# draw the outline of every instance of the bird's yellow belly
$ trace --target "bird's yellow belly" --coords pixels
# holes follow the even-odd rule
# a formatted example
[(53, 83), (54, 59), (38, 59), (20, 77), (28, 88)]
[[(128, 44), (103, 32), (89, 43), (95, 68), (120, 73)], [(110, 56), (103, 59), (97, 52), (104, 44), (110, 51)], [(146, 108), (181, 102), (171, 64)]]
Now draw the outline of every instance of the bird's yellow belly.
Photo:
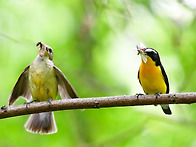
[(146, 94), (153, 94), (160, 93), (165, 94), (167, 89), (167, 87), (165, 83), (164, 78), (161, 71), (160, 67), (158, 66), (155, 67), (151, 66), (148, 67), (148, 66), (145, 67), (141, 65), (139, 74), (139, 78), (141, 83), (141, 85), (143, 89)]
[(34, 70), (30, 70), (29, 75), (29, 83), (31, 94), (33, 98), (34, 99), (40, 101), (46, 101), (52, 98), (53, 100), (56, 99), (58, 89), (56, 77), (53, 70), (49, 70), (38, 69)]

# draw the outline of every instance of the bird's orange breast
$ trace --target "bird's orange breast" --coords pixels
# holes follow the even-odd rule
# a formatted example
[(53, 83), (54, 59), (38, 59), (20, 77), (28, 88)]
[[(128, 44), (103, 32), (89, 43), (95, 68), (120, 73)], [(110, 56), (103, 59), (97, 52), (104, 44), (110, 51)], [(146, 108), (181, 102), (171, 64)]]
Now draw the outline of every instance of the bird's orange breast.
[(147, 57), (147, 62), (145, 63), (142, 61), (139, 71), (139, 78), (141, 85), (143, 89), (146, 94), (151, 94), (162, 93), (162, 94), (166, 93), (167, 87), (165, 82), (164, 79), (160, 66), (156, 66), (154, 61), (149, 57)]

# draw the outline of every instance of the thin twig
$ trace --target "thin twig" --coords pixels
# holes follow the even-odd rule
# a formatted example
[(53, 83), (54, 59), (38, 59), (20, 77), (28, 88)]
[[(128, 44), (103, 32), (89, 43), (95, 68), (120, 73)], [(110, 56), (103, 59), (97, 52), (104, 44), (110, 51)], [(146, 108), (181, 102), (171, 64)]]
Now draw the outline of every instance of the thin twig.
[(2, 106), (0, 110), (0, 119), (5, 118), (17, 116), (30, 114), (43, 112), (52, 111), (64, 110), (77, 109), (90, 109), (101, 108), (112, 107), (133, 106), (151, 105), (166, 104), (187, 104), (196, 103), (196, 93), (177, 93), (175, 94), (161, 94), (161, 95), (157, 97), (156, 95), (138, 95), (140, 96), (135, 95), (129, 96), (130, 95), (117, 96), (105, 97), (87, 98), (69, 99), (57, 100), (53, 101), (49, 104), (46, 100), (46, 102), (41, 102), (33, 103), (29, 105), (23, 104), (25, 105), (20, 105), (8, 107)]

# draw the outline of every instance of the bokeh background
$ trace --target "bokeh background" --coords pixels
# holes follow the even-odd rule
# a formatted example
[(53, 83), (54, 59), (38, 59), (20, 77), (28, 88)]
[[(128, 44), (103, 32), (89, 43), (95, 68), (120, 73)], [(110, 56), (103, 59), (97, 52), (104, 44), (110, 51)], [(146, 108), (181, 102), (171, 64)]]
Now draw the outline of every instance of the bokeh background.
[[(81, 98), (88, 97), (110, 96), (121, 95), (132, 95), (143, 92), (137, 78), (137, 74), (140, 63), (140, 58), (137, 54), (136, 47), (142, 41), (147, 47), (151, 47), (157, 50), (161, 56), (161, 60), (169, 78), (171, 93), (182, 92), (192, 92), (196, 91), (196, 23), (196, 3), (192, 0), (111, 0), (44, 0), (40, 1), (36, 0), (0, 0), (0, 7), (0, 105), (7, 105), (8, 97), (22, 70), (31, 63), (36, 56), (38, 48), (34, 45), (40, 40), (53, 48), (55, 65), (60, 68), (72, 84)], [(100, 147), (104, 146), (119, 147), (137, 147), (142, 146), (157, 147), (181, 147), (185, 146), (196, 147), (196, 104), (191, 105), (170, 105), (173, 113), (170, 117), (165, 115), (159, 106), (144, 106), (97, 109), (60, 111), (55, 112), (55, 117), (58, 129), (57, 134), (47, 135), (32, 134), (25, 131), (24, 125), (29, 116), (22, 116), (0, 120), (0, 147), (20, 147), (24, 146), (33, 147), (38, 146), (57, 147)], [(24, 104), (24, 99), (20, 98), (15, 104)]]

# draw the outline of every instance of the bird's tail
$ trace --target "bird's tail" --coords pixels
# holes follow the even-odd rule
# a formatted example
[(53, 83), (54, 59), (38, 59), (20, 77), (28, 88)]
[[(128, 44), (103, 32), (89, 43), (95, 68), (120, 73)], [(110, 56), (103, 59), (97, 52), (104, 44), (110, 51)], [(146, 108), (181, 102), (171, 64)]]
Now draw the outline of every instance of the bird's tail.
[(57, 131), (57, 129), (55, 121), (53, 112), (45, 112), (41, 113), (31, 114), (25, 125), (26, 130), (33, 133), (48, 134), (56, 133)]
[(161, 105), (161, 107), (164, 113), (168, 115), (171, 115), (172, 113), (170, 109), (169, 105)]

